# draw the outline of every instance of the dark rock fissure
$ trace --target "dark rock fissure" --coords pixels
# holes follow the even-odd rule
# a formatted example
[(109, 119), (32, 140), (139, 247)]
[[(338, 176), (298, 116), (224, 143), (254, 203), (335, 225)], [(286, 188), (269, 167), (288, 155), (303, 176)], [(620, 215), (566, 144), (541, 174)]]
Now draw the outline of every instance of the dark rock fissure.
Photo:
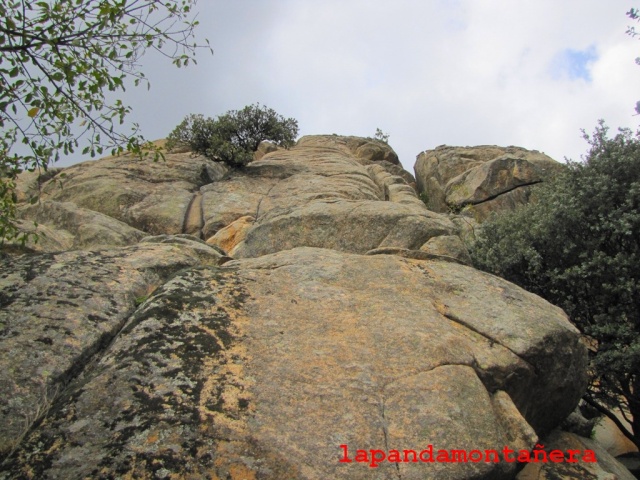
[(181, 231), (183, 234), (187, 233), (187, 228), (192, 208), (195, 200), (198, 194), (198, 192), (197, 192), (193, 194), (185, 213), (183, 220)]
[(459, 205), (460, 207), (464, 207), (470, 205), (480, 205), (487, 202), (491, 201), (501, 196), (511, 192), (520, 188), (527, 187), (543, 183), (543, 180), (539, 180), (534, 182), (518, 185), (511, 188), (489, 197), (481, 201), (477, 202), (466, 202)]
[[(382, 428), (384, 440), (385, 447), (385, 451), (389, 452), (390, 448), (389, 439), (388, 427), (385, 410), (385, 399), (383, 393), (380, 400), (380, 406), (382, 422)], [(395, 467), (398, 480), (402, 480), (402, 476), (400, 470), (400, 465), (396, 462)]]
[(255, 218), (254, 216), (256, 223), (259, 219), (259, 217), (261, 205), (264, 199), (269, 197), (269, 196), (271, 192), (278, 184), (279, 183), (275, 183), (275, 184), (271, 186), (267, 192), (262, 196), (258, 202), (256, 209)]

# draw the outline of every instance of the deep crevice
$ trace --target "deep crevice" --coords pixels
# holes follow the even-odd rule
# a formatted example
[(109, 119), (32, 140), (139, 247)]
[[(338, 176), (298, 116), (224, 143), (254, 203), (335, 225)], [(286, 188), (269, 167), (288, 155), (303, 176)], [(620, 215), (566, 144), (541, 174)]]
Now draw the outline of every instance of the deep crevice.
[(460, 205), (463, 207), (467, 205), (479, 205), (488, 202), (497, 198), (502, 195), (509, 193), (519, 188), (531, 186), (541, 183), (543, 183), (543, 180), (539, 180), (534, 182), (518, 185), (509, 189), (489, 197), (484, 200), (475, 203), (471, 202)]
[(280, 183), (276, 181), (276, 183), (272, 185), (266, 193), (262, 196), (258, 202), (256, 209), (256, 212), (254, 217), (256, 222), (258, 221), (260, 212), (260, 208), (263, 200), (269, 196), (271, 191)]
[(203, 207), (202, 209), (203, 201), (203, 196), (201, 192), (197, 190), (193, 195), (185, 212), (181, 229), (181, 233), (185, 234), (188, 233), (187, 230), (194, 208), (198, 208), (200, 209), (198, 234), (198, 238), (203, 239), (204, 218)]

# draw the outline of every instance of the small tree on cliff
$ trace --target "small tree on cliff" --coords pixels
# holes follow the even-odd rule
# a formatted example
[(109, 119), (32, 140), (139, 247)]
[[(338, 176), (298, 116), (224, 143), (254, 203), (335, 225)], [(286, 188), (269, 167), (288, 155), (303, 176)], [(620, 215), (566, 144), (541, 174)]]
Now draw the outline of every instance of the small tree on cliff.
[(292, 147), (298, 134), (298, 125), (297, 120), (290, 118), (286, 119), (272, 109), (258, 105), (247, 106), (239, 111), (232, 110), (214, 119), (206, 118), (202, 115), (189, 115), (172, 131), (167, 140), (167, 150), (183, 146), (189, 147), (194, 153), (201, 154), (213, 159), (220, 160), (235, 168), (245, 165), (251, 161), (261, 142), (267, 140), (286, 148)]
[(134, 86), (147, 80), (139, 68), (139, 59), (149, 49), (159, 51), (179, 67), (193, 60), (197, 45), (192, 42), (194, 29), (198, 23), (192, 18), (192, 8), (198, 0), (50, 0), (42, 1), (20, 0), (0, 0), (0, 242), (20, 236), (15, 221), (16, 208), (15, 183), (17, 174), (24, 170), (45, 169), (61, 155), (73, 152), (83, 142), (83, 153), (95, 155), (107, 148), (114, 154), (125, 149), (140, 154), (145, 143), (136, 126), (127, 134), (118, 132), (117, 125), (122, 124), (130, 109), (119, 100), (108, 99), (106, 92), (124, 91), (126, 80), (132, 77)]
[[(593, 341), (590, 366), (591, 382), (585, 400), (613, 420), (630, 439), (640, 447), (640, 136), (623, 129), (613, 138), (607, 138), (607, 127), (601, 121), (592, 136), (585, 135), (591, 146), (584, 163), (572, 162), (566, 172), (537, 190), (536, 201), (510, 214), (502, 215), (483, 225), (479, 239), (471, 249), (476, 266), (512, 281), (562, 307), (577, 327)], [(630, 422), (631, 430), (624, 427), (613, 414), (617, 411)]]

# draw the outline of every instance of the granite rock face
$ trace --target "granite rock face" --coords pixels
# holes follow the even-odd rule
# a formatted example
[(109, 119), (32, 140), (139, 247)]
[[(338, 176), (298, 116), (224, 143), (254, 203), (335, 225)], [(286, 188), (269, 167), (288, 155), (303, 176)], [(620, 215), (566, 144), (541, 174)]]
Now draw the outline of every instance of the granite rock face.
[(64, 169), (64, 179), (52, 179), (42, 185), (42, 199), (60, 202), (71, 202), (80, 207), (107, 215), (151, 235), (164, 234), (182, 234), (188, 211), (200, 187), (223, 177), (227, 170), (223, 164), (201, 157), (194, 157), (190, 152), (176, 154), (168, 154), (164, 161), (141, 160), (129, 155), (110, 157), (95, 161), (86, 162)]
[[(33, 217), (61, 238), (27, 255), (5, 255), (0, 264), (0, 479), (35, 478), (387, 479), (513, 479), (517, 465), (508, 462), (406, 463), (356, 461), (356, 451), (434, 450), (529, 450), (573, 411), (585, 387), (587, 354), (579, 335), (561, 310), (508, 282), (470, 268), (458, 226), (445, 215), (427, 210), (386, 144), (356, 137), (305, 136), (292, 150), (264, 148), (258, 160), (236, 171), (188, 153), (168, 154), (166, 164), (142, 165), (130, 158), (107, 159), (72, 167), (61, 191), (45, 179), (41, 210), (23, 207), (24, 223)], [(89, 227), (103, 233), (80, 234)]]
[(495, 211), (511, 210), (529, 200), (531, 186), (541, 182), (563, 169), (562, 165), (542, 153), (517, 147), (480, 146), (474, 147), (460, 147), (440, 146), (435, 149), (423, 152), (418, 156), (415, 168), (418, 190), (424, 194), (429, 208), (439, 213), (458, 212), (466, 208), (466, 213), (481, 222)]
[[(183, 270), (157, 289), (134, 311), (131, 297), (128, 307), (90, 304), (95, 315), (124, 325), (114, 342), (71, 383), (55, 408), (37, 428), (27, 434), (7, 464), (8, 473), (19, 476), (33, 471), (36, 477), (67, 478), (98, 477), (109, 472), (135, 477), (162, 470), (188, 478), (233, 478), (235, 471), (259, 478), (371, 478), (370, 466), (336, 462), (340, 444), (353, 449), (421, 449), (431, 444), (440, 449), (531, 449), (540, 433), (558, 424), (574, 407), (584, 386), (585, 356), (578, 337), (560, 310), (509, 283), (465, 266), (439, 260), (423, 261), (388, 255), (365, 256), (305, 247), (212, 267)], [(460, 464), (452, 475), (448, 464), (400, 464), (401, 478), (507, 478), (514, 473), (512, 464)], [(90, 337), (78, 329), (94, 327), (80, 322), (87, 310), (75, 308), (76, 320), (56, 321), (73, 332), (72, 339)], [(41, 354), (59, 358), (58, 348), (69, 351), (69, 332), (42, 345)], [(397, 465), (384, 463), (379, 471), (392, 476)], [(75, 256), (67, 267), (57, 261), (58, 269), (78, 270)], [(115, 308), (129, 319), (108, 315)], [(27, 378), (35, 378), (32, 372), (22, 369)], [(59, 282), (56, 291), (67, 291)]]
[(328, 248), (349, 252), (364, 253), (374, 248), (389, 247), (417, 249), (434, 236), (455, 234), (456, 227), (444, 216), (429, 211), (403, 177), (389, 173), (389, 147), (378, 142), (369, 142), (362, 145), (352, 137), (315, 136), (302, 138), (296, 147), (290, 150), (280, 150), (248, 165), (244, 170), (230, 174), (224, 181), (215, 182), (202, 188), (202, 209), (204, 220), (202, 235), (207, 241), (223, 228), (227, 227), (243, 217), (253, 217), (253, 223), (241, 244), (233, 246), (237, 257), (252, 257), (301, 246)]
[(171, 274), (185, 267), (219, 263), (222, 256), (210, 247), (194, 239), (176, 237), (169, 243), (158, 243), (150, 238), (134, 246), (97, 252), (76, 251), (9, 258), (2, 262), (0, 272), (0, 389), (0, 450), (5, 452), (16, 444), (24, 432), (42, 415), (68, 383), (96, 354), (110, 343), (136, 309), (136, 301), (144, 298), (164, 283)]

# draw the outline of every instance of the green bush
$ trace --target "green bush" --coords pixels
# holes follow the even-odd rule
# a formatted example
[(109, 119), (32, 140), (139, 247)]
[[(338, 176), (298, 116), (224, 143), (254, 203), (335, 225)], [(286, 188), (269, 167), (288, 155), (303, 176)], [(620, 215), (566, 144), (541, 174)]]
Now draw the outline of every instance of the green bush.
[(477, 242), (470, 249), (476, 266), (510, 280), (563, 308), (577, 327), (592, 340), (594, 348), (590, 366), (591, 382), (585, 400), (615, 421), (614, 411), (622, 413), (632, 426), (631, 432), (623, 427), (624, 433), (640, 447), (640, 135), (623, 129), (613, 138), (607, 138), (607, 127), (601, 121), (592, 137), (585, 135), (591, 147), (584, 162), (570, 162), (566, 172), (540, 186), (534, 193), (534, 201), (510, 214), (504, 214), (483, 225)]
[(189, 115), (172, 131), (167, 140), (167, 147), (169, 151), (178, 147), (188, 146), (194, 153), (201, 154), (213, 159), (222, 161), (233, 167), (240, 167), (252, 161), (254, 153), (262, 141), (268, 140), (277, 145), (287, 148), (293, 146), (298, 133), (298, 122), (292, 118), (286, 119), (271, 109), (258, 104), (248, 106), (239, 111), (230, 111), (214, 119), (206, 118), (202, 115)]

